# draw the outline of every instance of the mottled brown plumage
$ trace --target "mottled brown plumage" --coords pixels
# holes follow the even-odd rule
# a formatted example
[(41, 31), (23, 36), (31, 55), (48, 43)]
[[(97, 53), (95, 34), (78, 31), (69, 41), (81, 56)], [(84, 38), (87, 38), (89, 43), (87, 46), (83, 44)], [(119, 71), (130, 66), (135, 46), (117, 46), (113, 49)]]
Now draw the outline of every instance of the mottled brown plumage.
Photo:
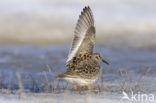
[(90, 8), (89, 6), (84, 8), (79, 17), (79, 19), (75, 29), (75, 33), (72, 45), (72, 47), (69, 53), (67, 61), (67, 71), (63, 74), (58, 75), (57, 77), (60, 78), (64, 79), (72, 83), (79, 85), (87, 85), (92, 84), (97, 81), (101, 74), (100, 63), (100, 62), (104, 62), (108, 64), (100, 55), (99, 53), (93, 53), (93, 49), (95, 44), (95, 33), (96, 31), (94, 25), (94, 21), (92, 13)]

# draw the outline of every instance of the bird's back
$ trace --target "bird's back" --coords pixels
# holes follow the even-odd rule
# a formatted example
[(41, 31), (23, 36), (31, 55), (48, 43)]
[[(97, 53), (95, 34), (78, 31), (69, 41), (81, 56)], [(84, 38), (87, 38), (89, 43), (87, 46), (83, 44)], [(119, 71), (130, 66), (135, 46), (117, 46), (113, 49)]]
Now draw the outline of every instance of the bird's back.
[(70, 61), (70, 62), (67, 66), (67, 72), (70, 73), (77, 75), (83, 78), (87, 78), (90, 79), (95, 77), (93, 76), (97, 76), (99, 73), (100, 69), (100, 65), (97, 61), (92, 58), (92, 54), (84, 54), (86, 55), (81, 55), (77, 57), (74, 57), (72, 61)]

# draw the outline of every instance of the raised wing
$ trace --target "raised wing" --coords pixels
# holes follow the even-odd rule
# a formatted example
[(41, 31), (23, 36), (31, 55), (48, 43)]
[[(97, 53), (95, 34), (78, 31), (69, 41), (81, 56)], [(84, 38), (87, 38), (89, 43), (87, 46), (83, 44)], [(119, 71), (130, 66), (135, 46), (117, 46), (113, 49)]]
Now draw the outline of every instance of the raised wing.
[(93, 17), (92, 12), (89, 6), (87, 7), (85, 7), (81, 13), (81, 15), (80, 15), (75, 29), (74, 36), (71, 49), (70, 50), (67, 61), (67, 65), (69, 61), (73, 59), (72, 58), (80, 54), (91, 53), (93, 52), (93, 50), (95, 42), (95, 32), (94, 21)]

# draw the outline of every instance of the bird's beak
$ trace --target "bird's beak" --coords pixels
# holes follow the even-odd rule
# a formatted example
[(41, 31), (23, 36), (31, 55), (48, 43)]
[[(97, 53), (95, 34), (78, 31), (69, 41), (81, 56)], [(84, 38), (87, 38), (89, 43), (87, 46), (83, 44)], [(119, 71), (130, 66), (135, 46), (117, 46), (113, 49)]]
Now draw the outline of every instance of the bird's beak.
[(103, 59), (102, 58), (102, 62), (107, 64), (108, 66), (109, 64), (109, 63)]

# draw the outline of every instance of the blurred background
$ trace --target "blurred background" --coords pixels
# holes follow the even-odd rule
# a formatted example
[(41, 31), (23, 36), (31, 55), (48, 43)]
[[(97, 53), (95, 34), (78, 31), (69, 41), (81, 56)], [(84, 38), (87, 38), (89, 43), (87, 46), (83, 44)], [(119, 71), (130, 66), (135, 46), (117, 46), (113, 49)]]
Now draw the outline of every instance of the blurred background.
[[(86, 5), (90, 5), (95, 19), (96, 33), (96, 44), (94, 51), (100, 53), (104, 59), (110, 63), (110, 65), (100, 64), (103, 71), (104, 85), (105, 90), (112, 86), (112, 90), (117, 93), (122, 86), (121, 85), (124, 77), (128, 87), (131, 89), (137, 88), (137, 91), (142, 91), (145, 93), (156, 93), (156, 83), (156, 6), (156, 0), (0, 0), (0, 96), (1, 94), (1, 89), (5, 89), (9, 88), (12, 90), (16, 90), (19, 88), (18, 84), (17, 73), (20, 72), (24, 89), (33, 92), (44, 92), (47, 85), (47, 79), (49, 82), (51, 88), (57, 86), (52, 81), (56, 82), (57, 85), (56, 75), (66, 71), (66, 61), (74, 33), (74, 29), (81, 12)], [(123, 71), (123, 75), (121, 75), (119, 71)], [(127, 78), (131, 78), (130, 83)], [(136, 82), (140, 80), (140, 84)]]
[(141, 48), (156, 49), (156, 39), (155, 41), (156, 35), (156, 10), (155, 6), (156, 2), (155, 0), (95, 0), (66, 0), (68, 1), (62, 0), (1, 0), (0, 3), (0, 45), (69, 45), (72, 39), (75, 26), (79, 15), (85, 5), (90, 5), (94, 15), (97, 32), (97, 44), (109, 44), (109, 46), (126, 46)]

